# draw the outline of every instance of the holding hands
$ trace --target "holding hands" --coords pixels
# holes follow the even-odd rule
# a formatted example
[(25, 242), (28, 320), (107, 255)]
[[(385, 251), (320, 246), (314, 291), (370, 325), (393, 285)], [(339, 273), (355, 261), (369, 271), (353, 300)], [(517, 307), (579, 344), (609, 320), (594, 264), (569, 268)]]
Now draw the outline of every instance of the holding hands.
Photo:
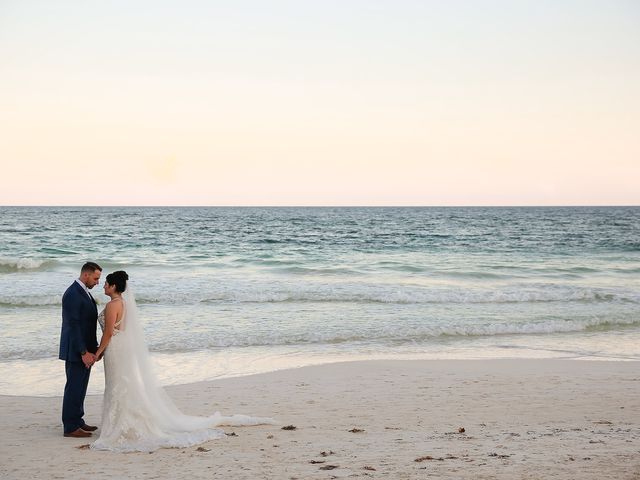
[(98, 359), (99, 358), (94, 354), (90, 352), (85, 352), (82, 356), (82, 360), (88, 370)]

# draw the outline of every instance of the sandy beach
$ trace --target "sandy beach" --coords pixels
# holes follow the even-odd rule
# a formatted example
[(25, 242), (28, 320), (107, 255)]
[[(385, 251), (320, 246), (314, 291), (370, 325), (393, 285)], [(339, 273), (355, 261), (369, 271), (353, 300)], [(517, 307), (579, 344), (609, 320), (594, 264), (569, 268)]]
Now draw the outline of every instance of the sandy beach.
[[(227, 438), (184, 449), (163, 449), (150, 454), (119, 454), (86, 450), (87, 440), (63, 438), (60, 420), (60, 397), (1, 397), (1, 478), (142, 478), (324, 479), (353, 477), (404, 479), (422, 478), (525, 479), (640, 479), (640, 365), (636, 362), (607, 362), (556, 360), (451, 360), (443, 361), (369, 361), (332, 364), (167, 388), (184, 413), (203, 415), (216, 411), (274, 417), (280, 424), (226, 429)], [(101, 396), (88, 396), (86, 404), (86, 421), (100, 423)]]

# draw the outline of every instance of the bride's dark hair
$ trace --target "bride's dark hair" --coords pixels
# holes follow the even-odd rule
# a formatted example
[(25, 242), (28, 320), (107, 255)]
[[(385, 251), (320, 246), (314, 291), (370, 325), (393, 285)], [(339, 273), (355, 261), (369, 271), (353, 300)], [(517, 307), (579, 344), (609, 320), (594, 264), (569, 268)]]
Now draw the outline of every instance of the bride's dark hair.
[(106, 276), (106, 282), (110, 285), (115, 285), (116, 292), (121, 293), (125, 291), (126, 287), (126, 283), (129, 278), (128, 274), (124, 271), (116, 271), (111, 273)]

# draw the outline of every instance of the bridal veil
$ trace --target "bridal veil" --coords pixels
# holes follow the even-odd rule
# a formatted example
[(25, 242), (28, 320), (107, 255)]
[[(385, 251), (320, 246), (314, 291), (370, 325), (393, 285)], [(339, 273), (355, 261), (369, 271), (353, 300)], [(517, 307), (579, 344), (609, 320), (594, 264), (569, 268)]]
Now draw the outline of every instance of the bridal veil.
[(276, 423), (271, 419), (236, 415), (225, 417), (218, 412), (208, 417), (187, 416), (178, 409), (159, 383), (154, 371), (139, 316), (134, 294), (129, 282), (123, 294), (124, 312), (119, 331), (115, 332), (105, 353), (104, 361), (105, 375), (105, 388), (102, 424), (98, 440), (92, 444), (90, 448), (124, 452), (137, 451), (150, 452), (162, 447), (186, 447), (225, 436), (224, 431), (215, 427), (223, 425), (241, 426)]

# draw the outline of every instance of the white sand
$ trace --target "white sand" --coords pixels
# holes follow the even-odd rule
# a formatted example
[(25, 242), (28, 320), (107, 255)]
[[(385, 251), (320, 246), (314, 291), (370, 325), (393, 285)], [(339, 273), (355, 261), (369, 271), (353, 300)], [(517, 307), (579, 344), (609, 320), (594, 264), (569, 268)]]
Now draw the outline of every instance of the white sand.
[[(239, 413), (275, 417), (282, 425), (225, 429), (238, 435), (202, 444), (206, 451), (198, 451), (198, 447), (159, 450), (151, 454), (120, 454), (79, 449), (87, 440), (63, 438), (59, 419), (61, 398), (0, 397), (2, 409), (0, 443), (0, 478), (46, 478), (137, 478), (320, 479), (358, 477), (401, 479), (425, 478), (520, 479), (640, 479), (640, 363), (548, 360), (459, 361), (374, 361), (333, 364), (168, 388), (169, 393), (186, 414), (208, 414), (220, 409), (224, 414)], [(86, 421), (100, 423), (101, 396), (89, 396), (86, 403)], [(280, 428), (290, 423), (298, 428), (290, 432)], [(350, 433), (354, 427), (365, 431)], [(329, 471), (320, 467), (337, 466)], [(434, 459), (413, 460), (428, 456)]]

